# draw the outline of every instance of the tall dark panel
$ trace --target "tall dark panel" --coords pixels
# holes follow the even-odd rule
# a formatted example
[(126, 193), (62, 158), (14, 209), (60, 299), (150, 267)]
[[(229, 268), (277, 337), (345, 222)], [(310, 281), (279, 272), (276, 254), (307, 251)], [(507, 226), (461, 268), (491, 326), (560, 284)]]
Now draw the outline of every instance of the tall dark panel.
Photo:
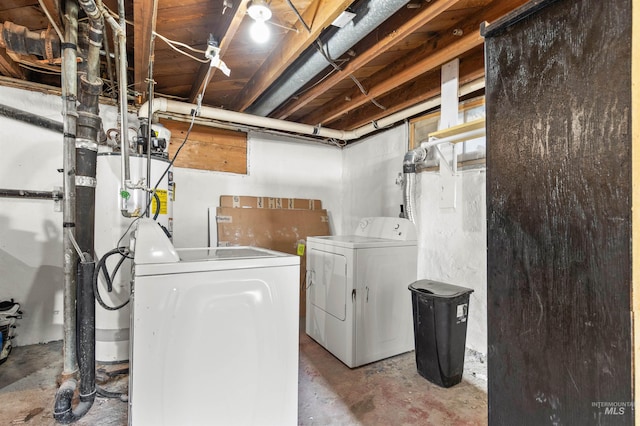
[(494, 425), (633, 425), (632, 397), (631, 258), (631, 0), (537, 0), (484, 29), (486, 48), (487, 159), (489, 424)]

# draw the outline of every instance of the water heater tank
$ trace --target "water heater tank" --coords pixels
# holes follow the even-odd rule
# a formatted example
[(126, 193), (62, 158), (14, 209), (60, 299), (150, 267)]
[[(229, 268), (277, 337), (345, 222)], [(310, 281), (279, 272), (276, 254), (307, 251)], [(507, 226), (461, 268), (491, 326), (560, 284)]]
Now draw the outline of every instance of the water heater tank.
[[(98, 259), (119, 246), (128, 247), (129, 240), (128, 227), (135, 218), (124, 217), (121, 213), (122, 204), (120, 179), (121, 167), (120, 153), (99, 153), (97, 159), (95, 225), (95, 251)], [(117, 310), (107, 310), (96, 302), (96, 361), (100, 363), (117, 363), (129, 360), (129, 343), (130, 309), (128, 304)], [(151, 182), (149, 186), (154, 187), (160, 178), (164, 174), (156, 192), (160, 201), (159, 211), (156, 198), (152, 196), (150, 218), (158, 211), (157, 221), (171, 234), (173, 230), (173, 202), (174, 196), (173, 173), (171, 169), (164, 173), (169, 165), (167, 158), (151, 156)], [(109, 306), (114, 307), (122, 305), (130, 299), (131, 259), (124, 259), (112, 283), (112, 292), (108, 291), (106, 281), (101, 272), (98, 287), (101, 298)], [(130, 154), (130, 181), (135, 184), (147, 177), (147, 156)], [(129, 190), (130, 196), (126, 203), (127, 210), (134, 215), (143, 214), (147, 203), (147, 194), (142, 190)], [(117, 253), (107, 259), (107, 269), (112, 272), (123, 256)]]

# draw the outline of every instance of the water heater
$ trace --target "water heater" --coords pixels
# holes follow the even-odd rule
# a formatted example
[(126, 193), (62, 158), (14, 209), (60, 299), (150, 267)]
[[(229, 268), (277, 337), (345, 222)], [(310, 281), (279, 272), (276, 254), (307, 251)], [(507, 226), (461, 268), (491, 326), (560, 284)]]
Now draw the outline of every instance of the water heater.
[[(97, 164), (97, 172), (95, 220), (95, 251), (98, 259), (119, 246), (128, 246), (129, 240), (128, 229), (135, 217), (127, 218), (120, 213), (123, 203), (120, 193), (121, 189), (121, 158), (119, 153), (106, 153), (98, 153)], [(173, 230), (173, 202), (174, 196), (173, 173), (171, 169), (165, 172), (169, 166), (169, 160), (160, 156), (151, 156), (151, 184), (146, 184), (147, 170), (147, 156), (130, 154), (130, 179), (133, 184), (141, 183), (153, 187), (162, 178), (156, 190), (157, 197), (152, 197), (150, 208), (150, 218), (157, 212), (157, 221), (171, 234)], [(129, 343), (130, 309), (128, 304), (117, 310), (109, 310), (96, 303), (96, 361), (100, 363), (117, 363), (129, 360)], [(130, 299), (131, 259), (123, 260), (112, 282), (112, 288), (109, 293), (105, 278), (100, 274), (98, 284), (98, 290), (104, 303), (113, 308), (124, 304)], [(147, 193), (140, 189), (129, 189), (130, 196), (126, 201), (126, 209), (135, 216), (143, 214), (147, 203)], [(112, 272), (123, 257), (117, 253), (107, 258), (107, 270)]]

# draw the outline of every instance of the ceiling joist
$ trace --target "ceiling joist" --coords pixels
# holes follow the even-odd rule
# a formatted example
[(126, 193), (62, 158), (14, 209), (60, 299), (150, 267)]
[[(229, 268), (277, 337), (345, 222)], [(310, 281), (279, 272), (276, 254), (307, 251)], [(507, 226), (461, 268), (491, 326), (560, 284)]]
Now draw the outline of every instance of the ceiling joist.
[[(223, 35), (218, 35), (218, 40), (221, 40), (219, 46), (220, 50), (219, 54), (220, 58), (224, 58), (225, 53), (229, 47), (246, 14), (248, 0), (242, 0), (238, 6), (228, 27)], [(204, 89), (208, 86), (216, 71), (215, 67), (211, 68), (209, 64), (200, 65), (196, 79), (190, 91), (189, 98), (189, 102), (193, 103), (196, 102), (197, 96), (198, 94), (203, 93)]]
[(361, 67), (367, 64), (376, 58), (382, 53), (402, 42), (406, 38), (419, 28), (430, 22), (451, 7), (460, 2), (460, 0), (443, 0), (433, 3), (416, 14), (410, 20), (404, 20), (404, 15), (395, 19), (403, 20), (397, 28), (390, 32), (381, 40), (376, 43), (368, 49), (349, 61), (342, 71), (331, 75), (320, 84), (305, 92), (305, 95), (288, 104), (274, 115), (275, 118), (285, 119), (333, 87), (340, 82), (347, 78)]
[(235, 110), (244, 111), (292, 64), (304, 50), (310, 46), (325, 28), (329, 26), (350, 4), (352, 0), (314, 0), (301, 14), (302, 18), (310, 28), (310, 33), (298, 22), (295, 27), (297, 31), (289, 31), (282, 42), (274, 50), (251, 79), (238, 94), (233, 102)]
[(494, 6), (479, 14), (474, 15), (462, 22), (456, 23), (420, 47), (406, 54), (402, 59), (391, 64), (362, 82), (367, 94), (365, 94), (357, 87), (353, 88), (334, 100), (325, 104), (326, 108), (318, 108), (299, 120), (308, 124), (321, 124), (326, 126), (350, 112), (394, 90), (406, 82), (410, 81), (431, 70), (437, 69), (444, 64), (463, 55), (467, 52), (482, 45), (484, 41), (479, 32), (480, 24), (485, 21), (490, 21), (504, 14), (505, 5), (498, 1)]
[(142, 99), (146, 101), (148, 94), (148, 82), (149, 66), (154, 60), (154, 53), (152, 50), (152, 35), (156, 28), (157, 10), (157, 0), (134, 0), (133, 6), (134, 22), (134, 44), (136, 47), (134, 50), (134, 66), (135, 90), (142, 95)]

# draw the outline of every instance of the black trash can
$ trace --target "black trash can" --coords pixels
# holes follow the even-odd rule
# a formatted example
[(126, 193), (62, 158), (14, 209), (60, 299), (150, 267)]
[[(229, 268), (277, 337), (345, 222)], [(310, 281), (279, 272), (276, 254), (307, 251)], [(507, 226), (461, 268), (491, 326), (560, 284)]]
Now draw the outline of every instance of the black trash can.
[(462, 379), (466, 339), (469, 299), (472, 289), (429, 280), (420, 280), (408, 285), (412, 295), (416, 363), (419, 374), (428, 380), (442, 387), (450, 387), (459, 383)]

